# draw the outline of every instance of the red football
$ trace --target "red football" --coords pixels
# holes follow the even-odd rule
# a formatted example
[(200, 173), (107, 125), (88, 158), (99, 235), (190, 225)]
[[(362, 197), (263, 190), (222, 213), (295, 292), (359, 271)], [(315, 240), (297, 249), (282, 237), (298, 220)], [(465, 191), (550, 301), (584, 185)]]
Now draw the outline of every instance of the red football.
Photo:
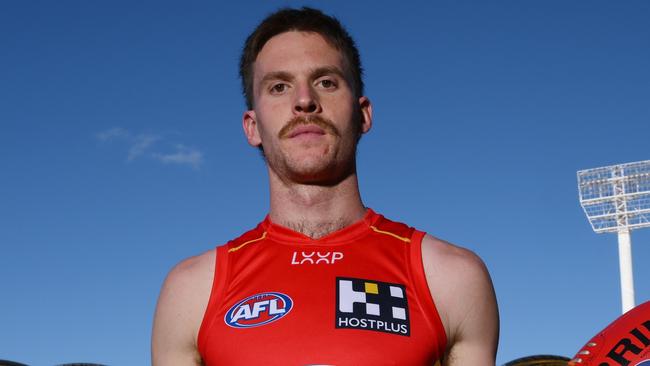
[(635, 307), (611, 323), (588, 342), (574, 357), (568, 364), (575, 366), (650, 366), (650, 300)]

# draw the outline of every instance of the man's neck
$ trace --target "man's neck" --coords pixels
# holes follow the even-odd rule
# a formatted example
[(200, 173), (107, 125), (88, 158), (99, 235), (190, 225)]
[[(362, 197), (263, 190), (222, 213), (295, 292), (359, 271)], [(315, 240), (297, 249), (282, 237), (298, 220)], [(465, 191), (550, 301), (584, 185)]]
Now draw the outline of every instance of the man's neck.
[(364, 215), (366, 210), (361, 201), (356, 173), (348, 176), (340, 182), (331, 186), (309, 185), (283, 182), (270, 171), (270, 195), (271, 195), (269, 216), (272, 221), (315, 239), (320, 238), (345, 227), (361, 219)]

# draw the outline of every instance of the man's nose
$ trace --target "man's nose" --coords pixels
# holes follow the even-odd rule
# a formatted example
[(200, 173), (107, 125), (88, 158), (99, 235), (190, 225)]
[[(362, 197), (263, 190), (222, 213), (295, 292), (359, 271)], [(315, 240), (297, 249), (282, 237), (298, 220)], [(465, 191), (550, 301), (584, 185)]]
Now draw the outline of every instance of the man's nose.
[(321, 107), (319, 102), (318, 97), (313, 89), (310, 85), (303, 85), (298, 87), (296, 92), (294, 104), (294, 112), (299, 114), (306, 113), (316, 113), (320, 111)]

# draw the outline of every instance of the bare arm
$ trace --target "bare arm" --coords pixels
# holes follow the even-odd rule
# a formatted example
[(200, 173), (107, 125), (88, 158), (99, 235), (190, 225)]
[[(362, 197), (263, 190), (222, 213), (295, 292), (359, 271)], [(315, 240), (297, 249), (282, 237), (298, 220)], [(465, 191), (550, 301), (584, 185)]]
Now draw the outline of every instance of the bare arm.
[(448, 342), (447, 352), (443, 364), (447, 366), (470, 365), (495, 365), (499, 331), (499, 319), (495, 293), (488, 271), (481, 259), (470, 251), (444, 242), (427, 235), (423, 241), (423, 260), (429, 287), (442, 319), (447, 334)]
[(210, 294), (214, 269), (215, 251), (210, 251), (201, 255), (184, 260), (171, 270), (164, 283), (159, 297), (154, 320), (151, 349), (152, 353), (152, 366), (197, 366), (203, 364), (197, 348), (197, 336), (208, 300)]

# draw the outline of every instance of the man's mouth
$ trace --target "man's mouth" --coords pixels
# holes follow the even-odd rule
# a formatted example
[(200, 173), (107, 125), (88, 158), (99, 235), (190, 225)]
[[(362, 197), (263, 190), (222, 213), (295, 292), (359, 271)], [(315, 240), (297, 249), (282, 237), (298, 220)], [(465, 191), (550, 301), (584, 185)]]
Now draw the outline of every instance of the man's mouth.
[(303, 135), (325, 135), (325, 130), (320, 127), (313, 124), (309, 124), (307, 125), (301, 125), (297, 126), (288, 134), (287, 138), (292, 138)]

